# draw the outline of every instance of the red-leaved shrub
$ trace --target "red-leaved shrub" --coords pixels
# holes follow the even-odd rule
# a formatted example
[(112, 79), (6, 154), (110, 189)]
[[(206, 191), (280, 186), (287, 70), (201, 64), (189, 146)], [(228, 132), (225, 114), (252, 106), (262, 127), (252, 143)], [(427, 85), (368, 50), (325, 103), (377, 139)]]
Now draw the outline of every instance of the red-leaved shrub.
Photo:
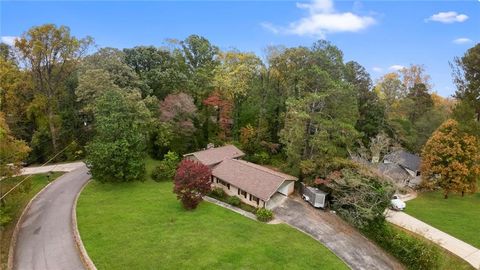
[(210, 181), (211, 175), (211, 171), (209, 167), (194, 161), (185, 159), (181, 162), (176, 171), (174, 179), (174, 192), (182, 203), (185, 209), (190, 210), (195, 209), (202, 200), (202, 196), (206, 195), (211, 189), (211, 185)]

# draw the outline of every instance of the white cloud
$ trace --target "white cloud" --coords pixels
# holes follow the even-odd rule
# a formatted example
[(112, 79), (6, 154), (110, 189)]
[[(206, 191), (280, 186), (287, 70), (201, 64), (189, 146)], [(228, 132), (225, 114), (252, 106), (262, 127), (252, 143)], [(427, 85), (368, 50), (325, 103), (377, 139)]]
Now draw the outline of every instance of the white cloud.
[(266, 22), (262, 23), (261, 22), (261, 26), (266, 29), (270, 31), (275, 34), (278, 34), (280, 32), (279, 29), (270, 23)]
[(393, 65), (388, 68), (391, 70), (398, 71), (404, 69), (405, 67), (406, 66), (398, 65)]
[(426, 21), (432, 21), (444, 23), (449, 23), (462, 22), (466, 21), (469, 17), (468, 16), (464, 14), (460, 14), (454, 11), (450, 11), (446, 12), (440, 12), (429, 17)]
[(456, 38), (458, 39), (454, 39), (452, 42), (456, 44), (462, 45), (463, 44), (468, 44), (474, 42), (471, 39), (467, 38)]
[(334, 10), (333, 1), (329, 0), (313, 0), (312, 2), (306, 3), (296, 3), (297, 8), (308, 10), (308, 15), (299, 19), (299, 20), (292, 22), (287, 27), (282, 27), (276, 26), (270, 23), (262, 23), (261, 25), (266, 29), (276, 34), (290, 34), (302, 36), (312, 36), (324, 38), (327, 33), (342, 32), (358, 32), (376, 23), (374, 18), (367, 16), (360, 16), (350, 12), (341, 13)]
[(14, 36), (1, 36), (0, 40), (1, 42), (6, 44), (10, 46), (13, 46), (16, 39), (18, 39), (18, 37)]
[(317, 1), (313, 1), (310, 3), (296, 3), (296, 6), (301, 9), (305, 9), (309, 10), (310, 14), (322, 13), (326, 13), (333, 12), (334, 10), (333, 5), (333, 1), (329, 0), (315, 0)]
[(383, 68), (379, 67), (374, 67), (371, 69), (375, 72), (379, 73), (383, 72)]

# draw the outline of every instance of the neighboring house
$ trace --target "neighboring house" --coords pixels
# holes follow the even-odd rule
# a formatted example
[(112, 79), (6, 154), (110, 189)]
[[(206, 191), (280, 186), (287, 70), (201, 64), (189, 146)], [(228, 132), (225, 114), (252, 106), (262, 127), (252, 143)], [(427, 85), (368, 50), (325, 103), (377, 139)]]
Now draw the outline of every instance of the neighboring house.
[(412, 178), (410, 174), (404, 169), (400, 166), (394, 163), (378, 163), (377, 166), (378, 171), (379, 171), (385, 176), (389, 178), (399, 186), (401, 187), (406, 186), (408, 185), (411, 178)]
[(223, 189), (229, 196), (237, 196), (245, 203), (257, 207), (263, 207), (270, 209), (276, 206), (282, 199), (294, 192), (294, 182), (299, 179), (295, 177), (249, 162), (238, 159), (245, 155), (241, 150), (232, 145), (228, 145), (221, 147), (208, 149), (185, 155), (184, 157), (201, 163), (208, 166), (212, 169), (212, 184)]
[(415, 186), (421, 183), (421, 176), (420, 168), (421, 160), (419, 156), (409, 153), (403, 150), (399, 150), (384, 156), (384, 164), (379, 164), (378, 168), (381, 172), (395, 180), (404, 182), (407, 186)]

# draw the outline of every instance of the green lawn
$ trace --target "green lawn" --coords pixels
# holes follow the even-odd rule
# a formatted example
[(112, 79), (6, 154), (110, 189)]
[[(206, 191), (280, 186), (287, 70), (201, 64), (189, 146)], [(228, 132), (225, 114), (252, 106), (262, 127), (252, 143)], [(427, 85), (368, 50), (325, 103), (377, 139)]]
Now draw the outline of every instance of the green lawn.
[(461, 195), (451, 194), (448, 199), (443, 199), (443, 195), (441, 191), (427, 192), (419, 194), (418, 198), (407, 202), (406, 213), (411, 215), (441, 230), (480, 249), (480, 192), (473, 194), (466, 194), (463, 198)]
[[(173, 187), (171, 182), (158, 183), (148, 180), (144, 182), (117, 184), (101, 184), (93, 181), (85, 188), (80, 197), (77, 210), (79, 228), (82, 239), (91, 258), (99, 269), (283, 269), (348, 269), (344, 263), (321, 244), (300, 232), (285, 225), (270, 225), (251, 220), (228, 210), (203, 201), (195, 211), (184, 211), (172, 192)], [(150, 160), (148, 168), (154, 164)]]
[[(47, 174), (37, 174), (30, 177), (15, 190), (8, 194), (0, 206), (11, 219), (9, 222), (0, 228), (0, 269), (6, 269), (9, 249), (12, 234), (18, 219), (27, 203), (45, 186), (49, 183), (49, 179), (47, 178)], [(5, 179), (0, 182), (0, 194), (4, 194), (19, 182), (23, 180), (26, 176), (19, 176)], [(64, 173), (55, 172), (50, 177), (50, 182)]]

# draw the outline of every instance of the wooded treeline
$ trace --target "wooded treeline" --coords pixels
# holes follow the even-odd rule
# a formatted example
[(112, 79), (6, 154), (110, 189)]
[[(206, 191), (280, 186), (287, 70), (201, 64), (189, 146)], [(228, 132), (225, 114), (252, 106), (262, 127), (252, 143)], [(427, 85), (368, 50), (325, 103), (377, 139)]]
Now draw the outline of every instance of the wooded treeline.
[[(341, 165), (351, 152), (370, 147), (371, 142), (380, 134), (410, 151), (419, 153), (431, 134), (449, 117), (455, 117), (469, 133), (479, 136), (479, 60), (480, 48), (478, 44), (453, 63), (458, 90), (456, 96), (457, 100), (444, 98), (436, 94), (423, 65), (412, 65), (397, 72), (386, 74), (374, 84), (365, 68), (355, 61), (345, 62), (342, 51), (328, 41), (320, 40), (308, 47), (269, 47), (264, 60), (255, 54), (236, 50), (222, 51), (202, 36), (192, 35), (183, 40), (169, 41), (167, 47), (140, 46), (125, 49), (107, 48), (96, 49), (92, 37), (73, 37), (68, 27), (48, 24), (28, 29), (12, 48), (2, 43), (0, 49), (0, 109), (11, 136), (27, 143), (31, 150), (28, 163), (41, 163), (66, 148), (56, 160), (69, 160), (83, 158), (90, 151), (90, 160), (108, 159), (111, 163), (125, 164), (123, 158), (113, 159), (109, 156), (113, 149), (125, 159), (140, 160), (139, 152), (148, 152), (151, 156), (161, 159), (169, 151), (181, 154), (203, 148), (209, 143), (215, 144), (234, 143), (246, 151), (250, 160), (260, 163), (283, 164), (285, 169), (307, 179), (323, 177)], [(140, 176), (123, 172), (111, 171), (111, 177), (135, 179)], [(140, 164), (128, 164), (127, 169), (134, 172)], [(107, 166), (98, 170), (108, 171)]]

